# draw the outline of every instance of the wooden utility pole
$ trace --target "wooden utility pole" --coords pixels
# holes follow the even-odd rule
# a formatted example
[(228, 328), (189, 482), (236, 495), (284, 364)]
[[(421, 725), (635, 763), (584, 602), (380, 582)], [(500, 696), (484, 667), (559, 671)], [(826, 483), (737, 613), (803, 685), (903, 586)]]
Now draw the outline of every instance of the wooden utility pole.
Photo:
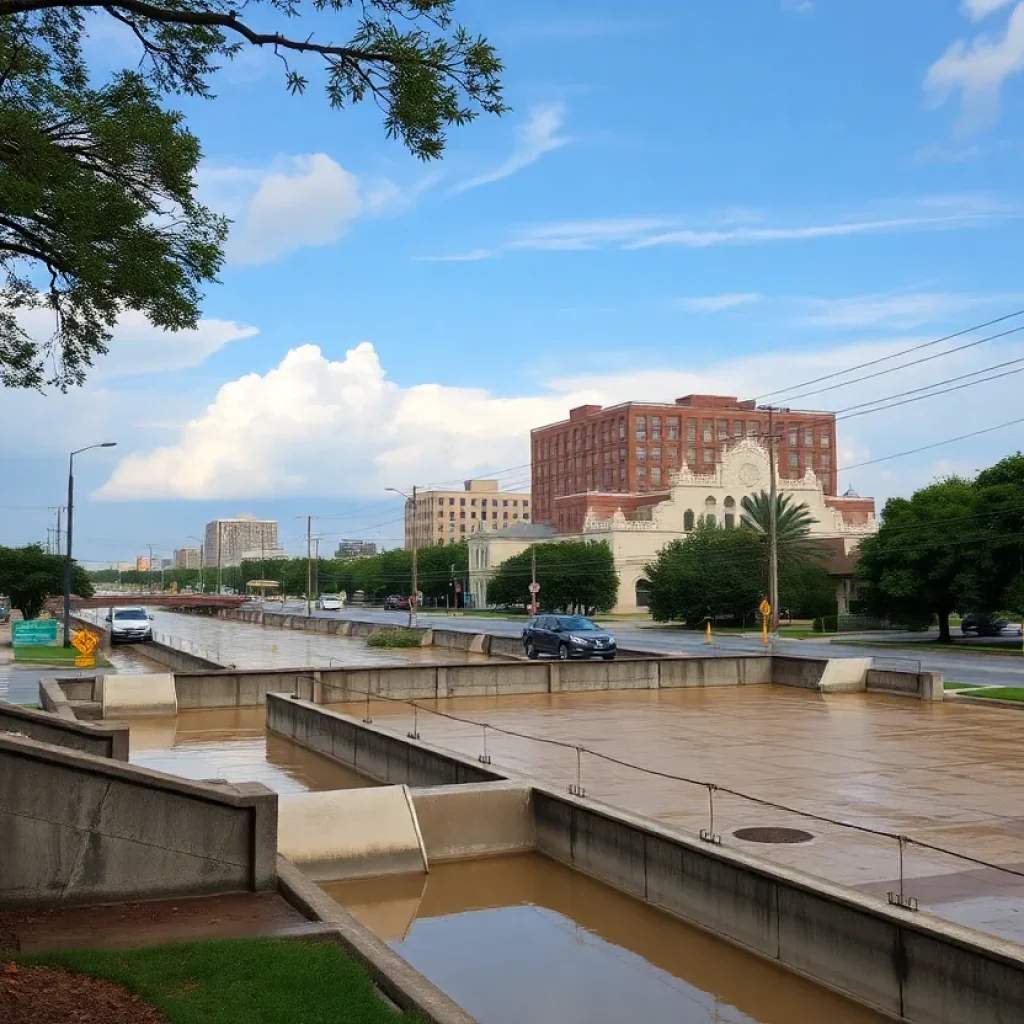
[(771, 606), (770, 617), (770, 632), (774, 638), (777, 634), (779, 621), (777, 512), (777, 490), (776, 441), (774, 421), (775, 407), (768, 407), (769, 458), (770, 478), (769, 505), (769, 602)]
[(412, 529), (411, 534), (412, 562), (411, 571), (412, 593), (409, 605), (409, 626), (413, 627), (416, 622), (416, 606), (418, 602), (418, 531), (417, 486), (413, 484), (411, 501), (412, 505)]
[(531, 550), (531, 616), (537, 616), (537, 592), (536, 585), (537, 581), (536, 576), (536, 546), (534, 545)]
[(307, 616), (311, 616), (312, 567), (312, 543), (311, 528), (312, 516), (307, 514), (307, 585), (306, 608)]

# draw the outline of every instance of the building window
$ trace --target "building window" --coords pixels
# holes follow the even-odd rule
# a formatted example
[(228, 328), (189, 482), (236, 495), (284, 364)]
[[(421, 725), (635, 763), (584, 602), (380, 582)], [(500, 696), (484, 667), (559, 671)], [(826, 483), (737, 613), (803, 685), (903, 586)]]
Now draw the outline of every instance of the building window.
[(645, 460), (646, 458), (646, 449), (642, 447), (637, 447), (635, 451), (635, 456), (638, 461)]
[(637, 417), (635, 423), (635, 440), (646, 440), (646, 417)]
[(685, 511), (683, 519), (683, 527), (685, 531), (692, 531), (694, 527), (694, 512), (689, 509)]
[(680, 436), (680, 421), (679, 417), (669, 417), (667, 420), (667, 440), (679, 440)]
[(696, 448), (691, 446), (687, 448), (687, 462), (692, 465), (696, 463), (697, 459), (697, 453)]
[(522, 505), (525, 510), (529, 507), (529, 500), (523, 500)]
[(465, 533), (466, 531), (466, 527), (464, 523), (463, 523), (461, 524), (460, 525), (460, 533)]
[(712, 449), (705, 449), (703, 452), (703, 462), (706, 464), (712, 464), (714, 460), (714, 453)]
[(821, 448), (826, 449), (830, 447), (830, 436), (827, 434), (822, 434), (819, 439), (819, 443)]
[(619, 441), (625, 440), (626, 436), (626, 431), (625, 422), (624, 418), (619, 418)]
[(661, 447), (652, 447), (651, 449), (650, 456), (652, 461), (661, 461), (662, 457), (662, 451)]
[(735, 529), (735, 514), (727, 512), (724, 515), (724, 525), (726, 529)]
[(603, 460), (605, 465), (609, 465), (611, 460), (611, 453), (609, 450), (605, 450), (603, 454)]
[(710, 421), (704, 421), (702, 425), (702, 431), (703, 441), (705, 444), (709, 444), (713, 442), (713, 427)]
[(788, 465), (791, 470), (799, 470), (799, 455), (795, 452), (790, 452), (788, 456)]
[(728, 439), (728, 420), (717, 421), (717, 436), (719, 441), (723, 441)]
[(508, 512), (506, 510), (502, 515), (503, 520), (507, 520), (509, 516)]
[(651, 419), (651, 440), (661, 440), (661, 421), (660, 417), (652, 416)]
[(475, 520), (477, 518), (477, 514), (476, 511), (471, 511), (470, 516), (470, 518)]
[(623, 447), (619, 449), (619, 460), (621, 464), (627, 461), (627, 449)]
[(471, 499), (471, 503), (470, 501), (471, 506), (476, 507), (477, 503), (477, 499)]
[(640, 491), (646, 490), (646, 467), (638, 467), (637, 471), (638, 489)]
[(688, 419), (687, 424), (687, 440), (690, 442), (696, 442), (696, 435), (697, 421), (694, 419)]
[(744, 422), (741, 420), (735, 420), (733, 423), (733, 438), (742, 438), (744, 434)]
[(652, 485), (660, 485), (662, 481), (662, 469), (658, 466), (653, 466), (651, 469), (651, 481)]
[(449, 513), (449, 519), (450, 521), (454, 521), (455, 517), (455, 513), (452, 509)]
[(492, 507), (496, 508), (498, 503), (496, 499), (492, 499), (491, 503)]
[(799, 433), (798, 428), (793, 427), (788, 430), (788, 442), (790, 447), (797, 447), (799, 443)]
[(514, 507), (518, 507), (519, 503), (517, 499), (513, 499), (512, 502), (512, 506)]
[(464, 509), (459, 511), (459, 517), (460, 519), (464, 519), (466, 518), (466, 514)]
[(756, 438), (759, 433), (759, 424), (754, 421), (748, 421), (747, 426), (747, 436), (749, 437)]
[(460, 506), (465, 506), (466, 504), (466, 499), (464, 498), (460, 498)]
[(669, 446), (667, 450), (667, 456), (670, 462), (678, 462), (679, 454), (679, 448), (676, 446)]
[(820, 457), (820, 467), (823, 472), (829, 472), (831, 467), (831, 459), (829, 454), (822, 454)]
[(619, 484), (620, 490), (625, 490), (627, 474), (626, 467), (624, 466), (620, 466), (619, 475)]
[(509, 500), (506, 499), (502, 500), (502, 504), (503, 508), (508, 506), (508, 501)]
[(813, 447), (813, 429), (807, 426), (804, 430), (804, 447)]
[(544, 459), (550, 458), (550, 442), (545, 439), (543, 447), (543, 455)]
[(449, 498), (448, 501), (449, 506), (454, 506), (455, 502), (455, 498)]
[(487, 518), (487, 511), (485, 510), (481, 512), (481, 519), (486, 520)]

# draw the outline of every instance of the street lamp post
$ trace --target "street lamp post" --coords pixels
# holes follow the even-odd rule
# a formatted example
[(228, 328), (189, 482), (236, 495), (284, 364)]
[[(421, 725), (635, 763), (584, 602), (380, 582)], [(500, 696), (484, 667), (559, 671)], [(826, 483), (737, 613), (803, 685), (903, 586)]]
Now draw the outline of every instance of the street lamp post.
[(108, 448), (116, 446), (116, 442), (103, 442), (70, 452), (67, 503), (67, 537), (66, 556), (64, 576), (64, 647), (71, 647), (71, 609), (70, 605), (72, 576), (73, 508), (74, 474), (73, 476), (74, 455), (96, 448)]
[(416, 624), (415, 611), (418, 604), (418, 576), (417, 513), (416, 500), (417, 488), (414, 484), (411, 496), (395, 488), (384, 488), (407, 499), (407, 507), (411, 504), (412, 514), (411, 547), (412, 564), (411, 568), (412, 582), (412, 592), (409, 608), (409, 626), (412, 627)]
[(200, 594), (204, 594), (203, 574), (204, 552), (204, 540), (194, 535), (186, 535), (186, 539), (192, 539), (199, 542), (199, 576)]

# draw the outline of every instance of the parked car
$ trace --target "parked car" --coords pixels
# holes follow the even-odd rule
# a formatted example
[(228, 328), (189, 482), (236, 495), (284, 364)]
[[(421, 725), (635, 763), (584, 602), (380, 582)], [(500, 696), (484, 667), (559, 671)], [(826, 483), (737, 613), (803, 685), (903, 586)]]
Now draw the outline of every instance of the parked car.
[(1000, 635), (1007, 626), (1007, 621), (987, 613), (976, 612), (965, 615), (961, 622), (961, 633), (966, 634), (973, 633), (980, 637), (991, 637)]
[(315, 605), (318, 610), (331, 611), (340, 611), (343, 607), (342, 601), (338, 595), (328, 594), (322, 594), (316, 600)]
[(409, 598), (401, 595), (388, 595), (384, 601), (384, 610), (409, 610)]
[(153, 640), (152, 617), (143, 606), (129, 606), (127, 607), (114, 607), (106, 617), (109, 626), (111, 637), (111, 644), (124, 643), (130, 643)]
[(565, 660), (580, 657), (600, 657), (606, 660), (614, 659), (617, 652), (617, 644), (614, 636), (584, 616), (558, 615), (541, 615), (531, 620), (523, 630), (522, 637), (527, 658), (535, 659), (543, 653)]

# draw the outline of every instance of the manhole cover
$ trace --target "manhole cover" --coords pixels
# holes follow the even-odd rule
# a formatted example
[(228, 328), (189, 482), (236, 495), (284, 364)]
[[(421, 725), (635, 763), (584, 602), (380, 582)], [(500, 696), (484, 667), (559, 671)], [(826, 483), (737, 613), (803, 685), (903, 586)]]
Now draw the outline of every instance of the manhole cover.
[(792, 844), (808, 842), (813, 839), (813, 834), (799, 829), (780, 827), (751, 827), (736, 830), (732, 833), (736, 838), (750, 842), (768, 844)]

